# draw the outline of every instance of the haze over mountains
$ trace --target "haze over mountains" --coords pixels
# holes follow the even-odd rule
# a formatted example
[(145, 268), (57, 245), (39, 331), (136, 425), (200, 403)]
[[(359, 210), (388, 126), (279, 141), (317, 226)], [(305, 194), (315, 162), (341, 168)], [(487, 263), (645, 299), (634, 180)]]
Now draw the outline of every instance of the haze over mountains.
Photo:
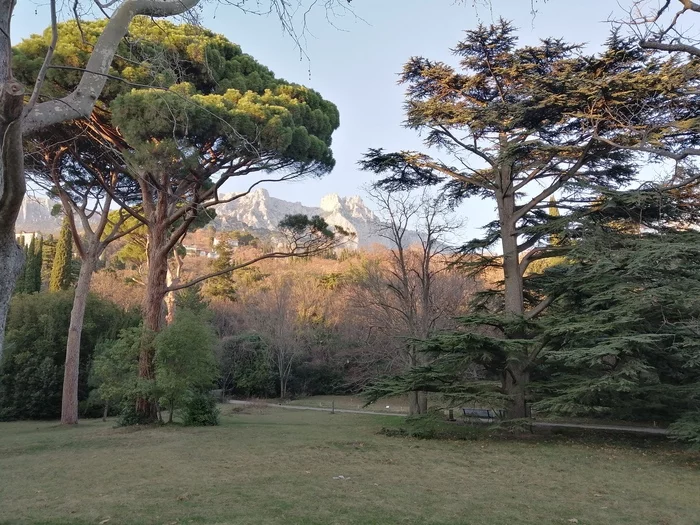
[[(306, 206), (298, 202), (292, 202), (271, 196), (266, 189), (258, 188), (247, 195), (229, 203), (219, 205), (216, 209), (216, 217), (213, 223), (218, 231), (244, 230), (260, 236), (265, 236), (276, 230), (279, 223), (285, 216), (293, 214), (318, 215), (325, 219), (330, 225), (339, 226), (345, 230), (355, 234), (355, 238), (346, 245), (351, 248), (367, 247), (376, 244), (387, 245), (387, 241), (377, 234), (378, 226), (378, 218), (359, 196), (341, 197), (336, 194), (330, 194), (323, 197), (318, 207)], [(17, 224), (17, 231), (51, 233), (55, 233), (60, 229), (61, 217), (51, 217), (51, 209), (58, 202), (45, 198), (32, 197), (25, 199)], [(417, 240), (417, 236), (413, 233), (410, 238), (411, 243)]]

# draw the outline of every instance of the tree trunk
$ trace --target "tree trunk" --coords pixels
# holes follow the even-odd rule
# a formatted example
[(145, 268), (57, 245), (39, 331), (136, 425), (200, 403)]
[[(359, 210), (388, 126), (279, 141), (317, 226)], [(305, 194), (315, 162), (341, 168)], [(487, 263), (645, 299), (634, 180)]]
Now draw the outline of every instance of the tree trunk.
[(418, 404), (419, 414), (427, 414), (428, 409), (428, 405), (427, 392), (423, 391), (419, 391), (418, 394), (418, 398), (417, 400)]
[(172, 423), (173, 421), (174, 405), (174, 401), (171, 400), (170, 404), (169, 411), (168, 423)]
[(419, 396), (419, 391), (412, 391), (408, 393), (409, 407), (409, 416), (414, 416), (420, 414)]
[(78, 400), (80, 344), (86, 306), (91, 280), (97, 261), (88, 253), (81, 265), (72, 308), (66, 350), (62, 399), (61, 424), (78, 424)]
[(12, 0), (8, 6), (6, 1), (0, 4), (0, 28), (5, 34), (0, 39), (0, 142), (2, 146), (0, 162), (0, 360), (2, 359), (5, 328), (10, 301), (16, 283), (24, 264), (24, 254), (15, 239), (15, 225), (26, 191), (23, 158), (23, 149), (20, 124), (23, 107), (24, 91), (23, 87), (12, 79), (11, 68), (11, 45), (9, 40), (10, 24), (14, 4)]
[(109, 400), (106, 400), (105, 403), (102, 420), (104, 422), (106, 422), (108, 416), (109, 410)]
[[(520, 261), (515, 217), (515, 197), (511, 189), (507, 189), (498, 196), (498, 206), (503, 252), (504, 294), (504, 314), (508, 317), (518, 318), (524, 316), (523, 278), (520, 269)], [(510, 418), (521, 418), (526, 417), (526, 398), (529, 379), (529, 369), (528, 356), (524, 354), (515, 356), (509, 356), (509, 360), (504, 371), (503, 390), (511, 399), (511, 406), (507, 413)], [(503, 167), (501, 177), (501, 188), (512, 188), (510, 167)], [(507, 333), (506, 337), (518, 339), (526, 335), (521, 333)]]
[(527, 388), (529, 381), (529, 371), (527, 366), (514, 364), (509, 366), (505, 373), (503, 386), (505, 391), (511, 398), (511, 406), (507, 413), (509, 419), (516, 419), (529, 417), (527, 402)]
[(3, 355), (3, 348), (6, 320), (12, 294), (14, 290), (15, 284), (22, 270), (24, 263), (24, 253), (15, 240), (14, 231), (0, 231), (0, 363)]
[[(157, 223), (149, 229), (148, 240), (148, 270), (144, 303), (144, 324), (148, 333), (142, 344), (139, 357), (139, 366), (138, 375), (141, 380), (153, 381), (155, 377), (153, 366), (154, 351), (153, 340), (154, 334), (160, 332), (165, 323), (164, 299), (166, 294), (167, 264), (167, 255), (162, 248), (166, 243), (166, 232), (161, 223)], [(137, 400), (137, 412), (143, 422), (156, 422), (158, 415), (157, 406), (155, 400), (142, 397)]]
[[(413, 391), (409, 393), (409, 416), (427, 414), (427, 393), (423, 391)], [(416, 348), (412, 346), (408, 349), (410, 360), (411, 369), (422, 365), (423, 361), (419, 353)], [(417, 336), (424, 339), (428, 336)]]
[[(168, 326), (173, 322), (175, 317), (176, 301), (176, 292), (167, 292), (165, 296), (165, 301), (166, 311), (165, 322)], [(166, 282), (168, 287), (174, 284), (179, 284), (179, 278), (174, 275), (170, 268), (168, 268), (166, 276)]]

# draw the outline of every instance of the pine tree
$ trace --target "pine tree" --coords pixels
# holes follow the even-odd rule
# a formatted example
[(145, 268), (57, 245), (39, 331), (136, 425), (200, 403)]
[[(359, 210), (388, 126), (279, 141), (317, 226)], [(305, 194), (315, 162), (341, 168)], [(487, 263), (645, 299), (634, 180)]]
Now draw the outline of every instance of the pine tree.
[[(565, 254), (568, 231), (593, 207), (598, 194), (629, 185), (637, 176), (636, 159), (628, 150), (611, 145), (631, 143), (610, 113), (661, 122), (686, 122), (684, 106), (690, 103), (700, 71), (696, 64), (681, 64), (673, 60), (659, 61), (640, 50), (636, 43), (612, 34), (603, 53), (583, 57), (580, 47), (557, 39), (544, 39), (536, 46), (518, 47), (513, 25), (503, 20), (468, 32), (454, 50), (459, 66), (415, 56), (405, 65), (401, 80), (406, 86), (406, 127), (420, 131), (435, 156), (413, 151), (386, 152), (380, 148), (368, 151), (361, 166), (383, 177), (376, 184), (391, 191), (437, 185), (456, 203), (475, 196), (492, 201), (499, 217), (484, 227), (484, 235), (463, 245), (464, 263), (478, 273), (498, 268), (504, 278), (478, 300), (471, 315), (462, 318), (462, 330), (441, 335), (423, 347), (439, 357), (431, 366), (373, 388), (370, 398), (417, 390), (435, 390), (483, 403), (501, 403), (513, 419), (528, 416), (530, 374), (536, 373), (541, 358), (538, 319), (551, 304), (551, 297), (533, 292), (528, 285), (533, 263)], [(697, 140), (697, 133), (679, 134), (676, 124), (655, 129), (656, 135), (675, 136), (679, 140)], [(566, 214), (558, 217), (547, 212), (549, 198), (556, 194)], [(479, 385), (464, 380), (474, 368), (481, 370)]]
[(72, 240), (70, 228), (67, 218), (64, 218), (55, 250), (55, 256), (51, 273), (49, 287), (50, 291), (64, 290), (69, 288), (71, 281), (72, 267), (71, 269), (72, 249)]
[(669, 196), (649, 193), (647, 203), (652, 207), (631, 209), (629, 200), (640, 195), (622, 194), (604, 199), (599, 209), (580, 224), (576, 239), (563, 264), (547, 269), (539, 279), (545, 292), (553, 299), (552, 306), (541, 321), (544, 373), (538, 386), (538, 411), (570, 415), (600, 415), (614, 418), (671, 421), (700, 409), (700, 342), (697, 336), (700, 324), (700, 232), (674, 229), (673, 223), (696, 222), (696, 218), (678, 216), (665, 218), (675, 210), (658, 203), (673, 204)]

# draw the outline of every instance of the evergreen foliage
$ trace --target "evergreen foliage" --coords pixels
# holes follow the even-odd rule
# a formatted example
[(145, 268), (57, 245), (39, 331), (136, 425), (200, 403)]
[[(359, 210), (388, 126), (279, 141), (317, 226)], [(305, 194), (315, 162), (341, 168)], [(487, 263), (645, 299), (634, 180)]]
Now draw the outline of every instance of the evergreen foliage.
[(542, 380), (538, 385), (537, 409), (549, 413), (580, 416), (592, 415), (626, 419), (672, 421), (700, 408), (700, 271), (700, 232), (667, 230), (637, 234), (629, 233), (616, 221), (612, 226), (608, 223), (588, 225), (567, 256), (566, 263), (550, 268), (538, 280), (542, 286), (542, 291), (554, 299), (552, 307), (541, 320), (542, 342)]
[(213, 352), (215, 341), (212, 329), (197, 313), (187, 309), (180, 309), (176, 314), (174, 322), (157, 335), (155, 342), (156, 389), (170, 412), (170, 422), (172, 419), (174, 410), (179, 407), (189, 393), (198, 393), (212, 388), (216, 377), (216, 367)]
[(32, 237), (30, 244), (23, 247), (25, 259), (25, 265), (16, 285), (15, 289), (15, 293), (35, 293), (41, 290), (42, 277), (43, 243), (42, 238)]
[(137, 374), (139, 353), (143, 335), (143, 329), (138, 327), (121, 330), (116, 339), (101, 342), (96, 346), (93, 364), (90, 371), (90, 384), (94, 386), (98, 398), (104, 403), (109, 403), (128, 412), (127, 406), (134, 406), (139, 390)]
[[(72, 304), (72, 293), (67, 291), (26, 295), (17, 295), (12, 300), (7, 328), (7, 350), (0, 365), (0, 419), (51, 419), (60, 417), (66, 342)], [(81, 341), (79, 399), (83, 402), (88, 396), (88, 376), (92, 361), (93, 350), (100, 342), (115, 338), (120, 330), (138, 323), (138, 315), (124, 312), (112, 303), (90, 296), (86, 310), (86, 317)]]
[[(439, 357), (435, 364), (375, 386), (369, 396), (414, 389), (437, 390), (486, 404), (508, 407), (511, 417), (525, 417), (530, 394), (529, 383), (542, 356), (538, 317), (544, 313), (552, 298), (529, 286), (532, 262), (565, 255), (571, 246), (567, 236), (595, 206), (600, 194), (628, 186), (636, 178), (638, 158), (630, 151), (610, 144), (636, 142), (633, 129), (622, 125), (637, 118), (663, 123), (654, 134), (659, 139), (677, 134), (677, 128), (668, 122), (688, 122), (700, 75), (698, 64), (659, 59), (639, 48), (636, 43), (613, 34), (601, 54), (585, 56), (580, 46), (557, 39), (545, 39), (537, 46), (518, 47), (513, 26), (504, 20), (469, 31), (454, 50), (460, 68), (416, 56), (405, 65), (401, 80), (406, 86), (407, 127), (422, 132), (427, 146), (438, 149), (441, 159), (413, 151), (389, 152), (372, 148), (361, 163), (364, 169), (382, 176), (377, 184), (390, 190), (439, 185), (456, 204), (473, 195), (494, 201), (499, 218), (484, 227), (484, 235), (463, 245), (464, 264), (476, 274), (496, 268), (504, 277), (497, 288), (479, 296), (472, 315), (462, 318), (462, 330), (440, 335), (422, 346)], [(557, 194), (557, 208), (568, 212), (562, 216), (547, 212), (549, 198)], [(685, 128), (678, 140), (690, 143), (697, 139), (693, 130)], [(611, 113), (629, 116), (625, 120), (608, 118)]]
[(219, 424), (219, 420), (220, 410), (218, 409), (216, 401), (210, 392), (195, 391), (197, 392), (189, 392), (186, 396), (182, 412), (182, 418), (184, 426), (215, 426)]
[(42, 288), (46, 289), (49, 283), (56, 252), (56, 244), (58, 244), (51, 233), (46, 239), (43, 239), (42, 246), (41, 276)]
[(50, 291), (66, 290), (71, 286), (73, 273), (72, 264), (72, 236), (68, 219), (64, 218), (57, 242), (56, 241), (55, 255), (51, 272), (49, 286)]

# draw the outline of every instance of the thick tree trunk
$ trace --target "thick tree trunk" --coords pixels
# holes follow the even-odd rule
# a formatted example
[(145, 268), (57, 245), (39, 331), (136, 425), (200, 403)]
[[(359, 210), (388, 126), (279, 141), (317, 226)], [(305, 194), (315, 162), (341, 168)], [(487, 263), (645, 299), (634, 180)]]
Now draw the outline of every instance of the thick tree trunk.
[(509, 418), (514, 419), (529, 417), (529, 412), (527, 404), (527, 389), (529, 381), (529, 370), (527, 364), (523, 365), (513, 364), (506, 371), (504, 377), (504, 390), (511, 397), (512, 403), (510, 408), (507, 413)]
[[(139, 379), (153, 381), (155, 377), (153, 366), (154, 351), (153, 342), (153, 334), (160, 332), (165, 324), (165, 303), (167, 272), (167, 253), (164, 253), (163, 247), (166, 243), (166, 232), (161, 222), (157, 222), (149, 231), (148, 240), (148, 270), (143, 310), (145, 327), (149, 335), (143, 340), (139, 358)], [(155, 422), (158, 417), (157, 405), (154, 399), (141, 398), (137, 399), (137, 411), (142, 421), (147, 422)]]
[(9, 39), (10, 23), (14, 2), (0, 2), (0, 12), (0, 29), (6, 34), (0, 38), (0, 170), (0, 361), (3, 353), (5, 326), (11, 298), (17, 280), (24, 264), (24, 256), (15, 239), (15, 224), (26, 190), (23, 160), (23, 150), (20, 123), (23, 106), (24, 88), (12, 79), (11, 70), (11, 51)]
[(81, 337), (87, 300), (93, 273), (98, 261), (89, 254), (83, 261), (81, 265), (72, 308), (67, 342), (64, 375), (62, 399), (61, 424), (78, 424), (78, 396)]
[[(520, 269), (520, 261), (515, 217), (515, 198), (512, 189), (508, 189), (498, 197), (498, 205), (503, 255), (504, 288), (504, 314), (515, 318), (524, 316), (523, 278)], [(529, 366), (527, 355), (509, 356), (509, 361), (504, 371), (503, 390), (511, 399), (511, 406), (507, 413), (510, 418), (521, 418), (527, 416), (526, 398), (529, 379)], [(511, 188), (510, 180), (511, 176), (510, 169), (505, 166), (502, 170), (502, 188)], [(525, 334), (509, 333), (506, 337), (519, 338)]]
[(414, 416), (420, 414), (419, 396), (419, 391), (412, 391), (408, 393), (409, 407), (409, 416)]
[[(423, 391), (413, 391), (409, 393), (409, 416), (427, 414), (427, 393)], [(411, 348), (409, 352), (411, 367), (414, 368), (423, 364), (421, 357), (417, 350), (415, 348)], [(426, 335), (421, 338), (425, 339)]]
[(14, 229), (7, 231), (0, 231), (0, 361), (2, 360), (3, 354), (5, 328), (11, 297), (14, 290), (15, 284), (22, 270), (24, 263), (24, 253), (15, 240), (14, 233)]

